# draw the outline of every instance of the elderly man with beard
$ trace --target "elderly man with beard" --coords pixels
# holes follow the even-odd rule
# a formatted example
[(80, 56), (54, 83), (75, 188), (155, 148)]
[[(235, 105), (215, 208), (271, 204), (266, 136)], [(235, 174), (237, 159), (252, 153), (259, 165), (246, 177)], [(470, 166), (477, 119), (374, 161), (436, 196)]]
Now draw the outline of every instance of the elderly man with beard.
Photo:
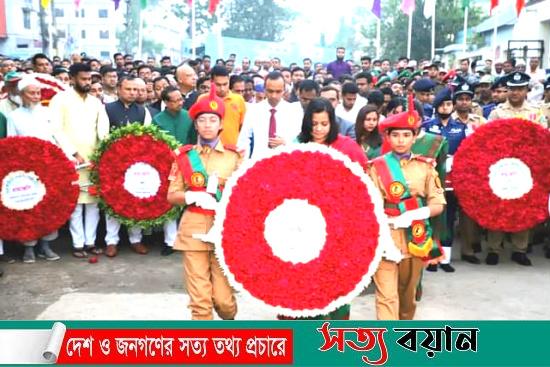
[[(55, 134), (50, 122), (48, 110), (40, 104), (41, 98), (41, 87), (39, 82), (32, 76), (26, 76), (19, 82), (19, 86), (22, 105), (11, 113), (8, 117), (7, 122), (7, 136), (24, 136), (35, 137), (59, 145), (59, 142), (64, 140)], [(55, 231), (39, 239), (24, 242), (25, 250), (23, 258), (24, 263), (35, 263), (35, 246), (39, 242), (38, 256), (51, 261), (59, 260), (61, 258), (50, 249), (49, 242), (57, 238), (57, 231)], [(70, 153), (66, 147), (60, 146), (66, 153), (70, 157)]]
[[(88, 162), (91, 155), (98, 145), (100, 140), (107, 136), (109, 131), (109, 120), (104, 107), (100, 100), (90, 95), (91, 81), (91, 69), (89, 65), (78, 63), (72, 65), (69, 70), (73, 86), (65, 92), (57, 94), (50, 102), (51, 120), (59, 143), (80, 163)], [(86, 192), (81, 192), (75, 210), (71, 216), (70, 223), (70, 228), (73, 244), (73, 256), (80, 258), (87, 258), (87, 252), (98, 253), (95, 244), (97, 226), (99, 222), (99, 209), (97, 203), (97, 199)], [(79, 170), (79, 184), (89, 184), (89, 169)]]

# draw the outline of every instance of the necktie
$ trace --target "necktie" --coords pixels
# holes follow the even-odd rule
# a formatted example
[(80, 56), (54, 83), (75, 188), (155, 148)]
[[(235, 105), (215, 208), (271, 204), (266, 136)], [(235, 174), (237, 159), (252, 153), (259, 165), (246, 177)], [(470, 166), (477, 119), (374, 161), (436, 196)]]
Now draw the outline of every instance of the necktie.
[(276, 109), (272, 108), (270, 111), (271, 113), (269, 125), (269, 137), (272, 138), (276, 137), (276, 121), (275, 117)]

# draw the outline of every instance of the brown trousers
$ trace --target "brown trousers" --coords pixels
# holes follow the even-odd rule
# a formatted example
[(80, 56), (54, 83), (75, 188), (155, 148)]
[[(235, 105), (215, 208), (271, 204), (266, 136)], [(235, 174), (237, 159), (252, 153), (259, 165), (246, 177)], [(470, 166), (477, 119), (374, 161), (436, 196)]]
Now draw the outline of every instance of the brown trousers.
[[(522, 231), (510, 234), (510, 238), (514, 252), (526, 253), (528, 247), (529, 235), (530, 230)], [(505, 232), (493, 231), (488, 231), (488, 242), (489, 252), (491, 252), (499, 254), (502, 250), (501, 244), (502, 244), (505, 236)]]
[(214, 308), (219, 316), (223, 319), (233, 319), (237, 312), (237, 306), (235, 297), (226, 277), (223, 273), (213, 251), (183, 251), (184, 280), (190, 299), (189, 307), (191, 311), (193, 320), (209, 320), (213, 319), (213, 315), (212, 308)]
[(473, 244), (481, 242), (481, 227), (472, 219), (468, 216), (461, 210), (459, 216), (460, 220), (459, 227), (461, 232), (462, 238), (462, 246), (461, 250), (462, 255), (474, 255)]
[(400, 263), (397, 263), (383, 259), (380, 264), (373, 278), (376, 286), (375, 298), (376, 297), (377, 320), (413, 320), (416, 308), (416, 303), (415, 299), (417, 286), (420, 279), (423, 267), (423, 263), (421, 259), (417, 257), (411, 257), (402, 260)]

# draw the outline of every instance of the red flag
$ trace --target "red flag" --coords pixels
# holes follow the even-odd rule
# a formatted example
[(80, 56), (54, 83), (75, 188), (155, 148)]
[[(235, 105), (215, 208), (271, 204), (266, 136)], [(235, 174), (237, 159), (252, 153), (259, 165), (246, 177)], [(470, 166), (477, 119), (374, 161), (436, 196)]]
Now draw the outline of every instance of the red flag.
[(192, 6), (192, 4), (193, 0), (188, 0), (188, 5), (191, 6)]
[(491, 0), (490, 11), (492, 14), (493, 9), (498, 6), (499, 0)]
[(209, 0), (209, 4), (208, 11), (212, 14), (214, 14), (218, 5), (220, 1), (221, 0)]
[(517, 15), (519, 18), (521, 11), (525, 5), (525, 0), (516, 0), (516, 7)]

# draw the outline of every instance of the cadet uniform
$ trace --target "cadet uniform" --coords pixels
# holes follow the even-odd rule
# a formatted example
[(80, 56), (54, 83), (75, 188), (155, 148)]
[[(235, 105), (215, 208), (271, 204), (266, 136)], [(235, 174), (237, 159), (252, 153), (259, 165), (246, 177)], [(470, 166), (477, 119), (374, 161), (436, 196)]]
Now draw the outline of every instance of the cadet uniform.
[[(183, 251), (183, 263), (186, 288), (189, 294), (192, 318), (196, 320), (207, 320), (213, 318), (213, 307), (222, 319), (233, 319), (237, 312), (236, 300), (227, 279), (223, 273), (214, 252), (214, 247), (212, 243), (200, 241), (192, 235), (208, 233), (213, 224), (215, 211), (204, 209), (195, 204), (188, 205), (181, 219), (174, 247), (175, 250)], [(223, 145), (219, 139), (212, 144), (202, 144), (199, 137), (199, 144), (194, 146), (189, 145), (179, 148), (176, 152), (176, 161), (173, 165), (170, 177), (169, 193), (180, 192), (200, 191), (205, 192), (208, 182), (208, 177), (217, 177), (220, 191), (226, 181), (237, 168), (241, 161), (241, 156), (234, 147)], [(222, 120), (224, 113), (224, 102), (211, 91), (210, 95), (198, 100), (192, 107), (189, 112), (194, 121), (202, 113), (216, 113)], [(196, 154), (200, 159), (201, 167), (196, 167), (196, 161), (192, 164), (190, 157)]]
[[(411, 246), (411, 242), (419, 240), (416, 233), (410, 228), (391, 229), (392, 238), (396, 247), (400, 250), (404, 258), (398, 263), (383, 258), (373, 278), (376, 286), (376, 304), (377, 318), (382, 320), (413, 319), (416, 308), (415, 294), (417, 285), (420, 279), (423, 266), (423, 259), (416, 250), (421, 247), (430, 251), (432, 246), (431, 236), (425, 236), (420, 239), (420, 247)], [(412, 200), (416, 202), (420, 201), (428, 205), (433, 204), (445, 204), (444, 193), (431, 159), (411, 154), (401, 159), (393, 152), (389, 152), (373, 161), (369, 173), (375, 185), (380, 191), (384, 200), (386, 212), (392, 214), (394, 218), (400, 216), (395, 211), (395, 203)], [(380, 130), (384, 131), (390, 128), (409, 129), (418, 129), (420, 125), (419, 116), (415, 113), (404, 112), (385, 119), (380, 125)], [(404, 181), (404, 185), (400, 185), (401, 181), (395, 181), (388, 185), (387, 177), (384, 173), (384, 161), (391, 160), (399, 160), (398, 167)], [(422, 224), (427, 223), (420, 233), (425, 234), (431, 233), (429, 222), (422, 219)], [(414, 228), (421, 219), (416, 217), (413, 223)], [(394, 191), (395, 186), (400, 186), (401, 190)], [(418, 204), (418, 208), (424, 209), (424, 205)], [(411, 193), (406, 200), (406, 192)]]
[[(542, 113), (541, 109), (533, 107), (526, 101), (518, 108), (512, 106), (508, 100), (494, 109), (489, 116), (489, 121), (497, 119), (510, 118), (523, 118), (539, 124), (547, 128), (546, 119)], [(529, 238), (529, 230), (511, 233), (511, 240), (513, 247), (512, 261), (513, 260), (522, 265), (531, 265), (530, 261), (525, 254), (527, 250)], [(504, 238), (504, 232), (496, 231), (488, 231), (488, 240), (489, 252), (487, 256), (486, 263), (490, 265), (496, 265), (498, 262), (498, 256), (502, 249), (501, 245)], [(507, 82), (507, 87), (523, 87), (527, 88), (530, 78), (528, 75), (520, 72), (515, 72), (508, 77)]]

